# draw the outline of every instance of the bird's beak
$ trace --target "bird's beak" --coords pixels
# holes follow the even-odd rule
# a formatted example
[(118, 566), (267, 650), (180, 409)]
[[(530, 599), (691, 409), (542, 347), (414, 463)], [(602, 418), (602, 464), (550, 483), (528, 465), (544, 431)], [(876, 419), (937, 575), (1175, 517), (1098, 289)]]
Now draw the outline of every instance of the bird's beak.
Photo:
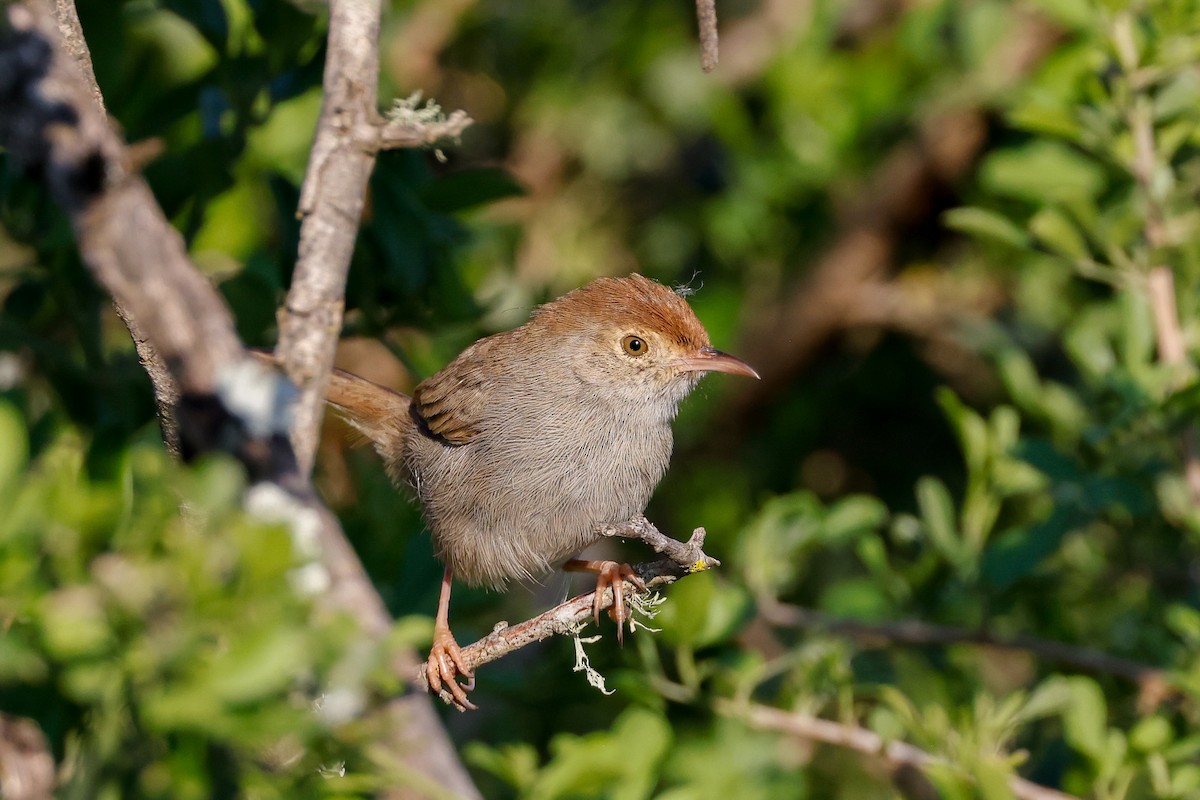
[(759, 374), (747, 363), (736, 357), (717, 350), (708, 346), (702, 346), (695, 355), (679, 359), (680, 368), (685, 371), (705, 372), (716, 371), (759, 379)]

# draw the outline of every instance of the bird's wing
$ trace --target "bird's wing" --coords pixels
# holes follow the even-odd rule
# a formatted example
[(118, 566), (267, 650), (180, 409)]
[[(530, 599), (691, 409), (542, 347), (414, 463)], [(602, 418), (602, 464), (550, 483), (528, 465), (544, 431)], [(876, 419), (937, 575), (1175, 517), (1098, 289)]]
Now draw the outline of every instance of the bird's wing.
[(492, 388), (495, 378), (493, 362), (489, 357), (496, 344), (493, 337), (476, 342), (445, 368), (422, 382), (414, 390), (413, 409), (430, 433), (452, 445), (463, 445), (472, 442), (481, 432), (480, 421), (485, 417), (487, 408), (492, 401)]

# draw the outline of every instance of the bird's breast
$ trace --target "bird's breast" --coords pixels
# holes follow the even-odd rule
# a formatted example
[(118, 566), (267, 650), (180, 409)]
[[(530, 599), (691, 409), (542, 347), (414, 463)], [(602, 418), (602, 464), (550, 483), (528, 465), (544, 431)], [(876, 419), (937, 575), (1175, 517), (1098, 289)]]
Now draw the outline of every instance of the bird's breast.
[(543, 409), (529, 404), (503, 424), (486, 427), (474, 442), (453, 448), (428, 438), (416, 440), (407, 460), (428, 522), (443, 560), (468, 582), (502, 584), (506, 579), (535, 577), (595, 541), (597, 526), (626, 520), (642, 511), (666, 470), (673, 444), (669, 420), (652, 419), (639, 409), (615, 409), (599, 403), (574, 402)]

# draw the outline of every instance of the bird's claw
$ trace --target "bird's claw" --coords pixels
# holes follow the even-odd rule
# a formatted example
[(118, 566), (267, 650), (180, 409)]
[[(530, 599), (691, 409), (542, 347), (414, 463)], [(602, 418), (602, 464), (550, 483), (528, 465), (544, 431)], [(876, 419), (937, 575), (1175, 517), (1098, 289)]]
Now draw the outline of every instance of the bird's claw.
[[(443, 690), (449, 694), (454, 706), (461, 711), (478, 709), (467, 697), (467, 693), (475, 688), (475, 679), (472, 671), (468, 669), (462, 651), (448, 628), (436, 629), (434, 639), (426, 665), (426, 676), (430, 691), (435, 694), (442, 695)], [(460, 675), (466, 680), (461, 683), (457, 680)]]
[(593, 618), (598, 627), (605, 591), (611, 587), (613, 594), (613, 602), (608, 611), (608, 615), (617, 625), (617, 636), (619, 644), (623, 645), (623, 631), (626, 623), (630, 618), (630, 613), (625, 601), (624, 582), (627, 581), (643, 593), (648, 587), (629, 564), (605, 560), (598, 565), (596, 585), (593, 602)]

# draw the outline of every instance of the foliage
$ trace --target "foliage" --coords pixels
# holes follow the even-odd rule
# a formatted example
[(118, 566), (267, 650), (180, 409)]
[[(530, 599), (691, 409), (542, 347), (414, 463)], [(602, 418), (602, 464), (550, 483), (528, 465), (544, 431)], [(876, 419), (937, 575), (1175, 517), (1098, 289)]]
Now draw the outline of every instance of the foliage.
[[(309, 599), (296, 589), (304, 561), (295, 555), (287, 529), (251, 520), (239, 508), (244, 486), (240, 467), (226, 459), (213, 460), (185, 469), (169, 461), (159, 445), (134, 445), (108, 479), (90, 479), (83, 470), (81, 438), (64, 431), (26, 466), (23, 424), (10, 404), (0, 404), (0, 422), (8, 445), (0, 495), (7, 512), (0, 526), (0, 615), (4, 628), (0, 697), (7, 712), (28, 714), (43, 724), (63, 765), (63, 797), (206, 797), (229, 792), (235, 784), (261, 797), (343, 796), (348, 787), (373, 785), (355, 772), (365, 763), (360, 738), (340, 706), (364, 702), (375, 657), (364, 658), (352, 621), (314, 615)], [(340, 785), (321, 776), (332, 771), (348, 774)]]
[[(381, 158), (348, 287), (346, 334), (384, 342), (350, 365), (409, 387), (481, 334), (519, 322), (531, 304), (599, 274), (635, 270), (700, 289), (691, 300), (718, 345), (759, 363), (736, 343), (805, 286), (822, 255), (882, 201), (864, 194), (964, 109), (987, 121), (975, 167), (914, 199), (908, 218), (870, 229), (889, 241), (893, 273), (878, 282), (906, 313), (893, 316), (870, 294), (864, 320), (841, 320), (817, 357), (780, 369), (773, 396), (741, 405), (733, 383), (712, 377), (679, 419), (677, 458), (649, 513), (665, 530), (707, 525), (709, 548), (726, 566), (672, 586), (654, 624), (619, 652), (607, 628), (587, 653), (618, 693), (604, 697), (571, 672), (571, 642), (553, 642), (482, 670), (476, 716), (445, 720), (486, 797), (880, 798), (921, 792), (875, 759), (750, 724), (756, 704), (819, 716), (917, 746), (939, 761), (922, 774), (943, 798), (1010, 798), (1012, 776), (1095, 799), (1182, 798), (1200, 795), (1200, 603), (1194, 577), (1200, 518), (1186, 475), (1200, 402), (1193, 357), (1199, 329), (1200, 9), (1194, 2), (1095, 3), (1067, 0), (906, 3), (873, 18), (864, 0), (722, 5), (723, 65), (710, 77), (699, 70), (688, 3), (445, 3), (429, 0), (391, 8), (382, 39), (385, 90), (406, 98), (420, 88), (479, 120), (442, 164), (432, 154), (394, 153)], [(317, 614), (288, 578), (301, 565), (283, 531), (248, 521), (236, 508), (242, 483), (228, 462), (175, 467), (155, 447), (150, 394), (125, 335), (81, 269), (64, 223), (35, 185), (0, 165), (0, 505), (0, 709), (39, 721), (79, 796), (196, 796), (241, 790), (256, 797), (366, 793), (394, 775), (367, 722), (311, 714), (312, 700), (339, 687), (366, 701), (383, 681), (353, 629)], [(159, 136), (167, 148), (146, 174), (197, 261), (222, 289), (248, 342), (267, 345), (297, 246), (294, 210), (319, 100), (324, 18), (303, 2), (140, 2), (79, 4), (109, 108), (131, 139)], [(394, 613), (431, 613), (439, 572), (415, 510), (398, 497), (371, 456), (328, 445), (318, 476)], [(455, 594), (460, 639), (545, 608), (568, 591), (556, 577), (543, 590)], [(1165, 360), (1159, 340), (1173, 321), (1151, 302), (1149, 285), (1169, 271), (1186, 359)], [(905, 619), (962, 632), (958, 642), (903, 643)], [(1089, 657), (1099, 653), (1156, 673), (1140, 682)], [(1014, 69), (1037, 29), (1052, 44)], [(825, 623), (795, 627), (792, 607), (818, 613)], [(777, 318), (785, 340), (810, 321)], [(979, 645), (976, 631), (1014, 647)]]

